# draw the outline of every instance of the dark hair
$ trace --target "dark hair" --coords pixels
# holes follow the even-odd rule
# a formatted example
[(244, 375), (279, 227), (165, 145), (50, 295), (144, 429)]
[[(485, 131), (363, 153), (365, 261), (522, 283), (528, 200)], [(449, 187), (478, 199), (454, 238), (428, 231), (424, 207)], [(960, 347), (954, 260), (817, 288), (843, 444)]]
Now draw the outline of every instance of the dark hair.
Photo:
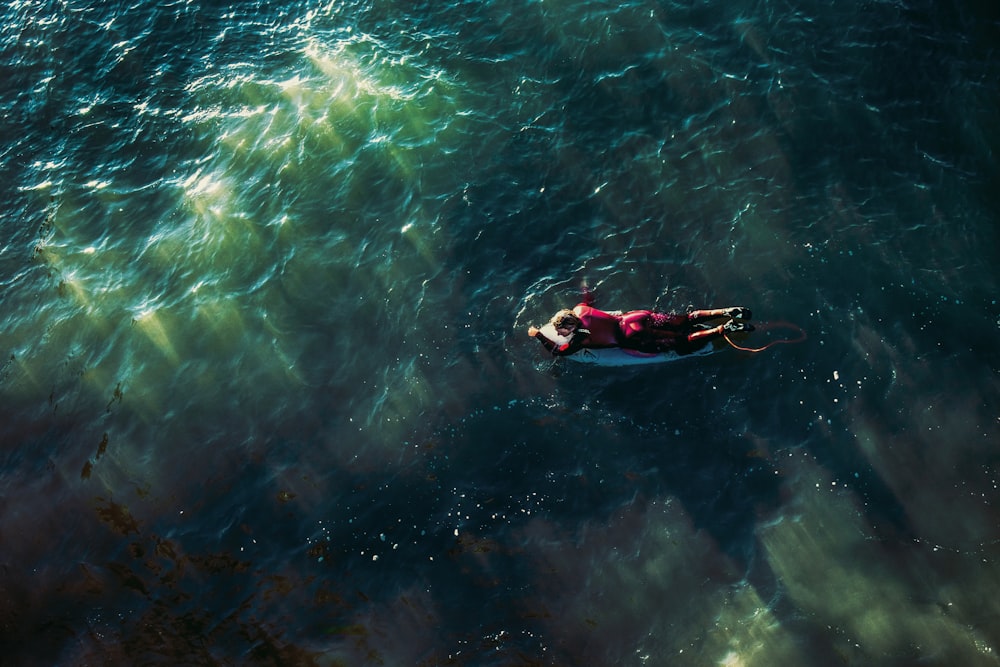
[(580, 318), (570, 309), (564, 309), (559, 311), (551, 318), (550, 322), (556, 329), (570, 326), (579, 327), (582, 323)]

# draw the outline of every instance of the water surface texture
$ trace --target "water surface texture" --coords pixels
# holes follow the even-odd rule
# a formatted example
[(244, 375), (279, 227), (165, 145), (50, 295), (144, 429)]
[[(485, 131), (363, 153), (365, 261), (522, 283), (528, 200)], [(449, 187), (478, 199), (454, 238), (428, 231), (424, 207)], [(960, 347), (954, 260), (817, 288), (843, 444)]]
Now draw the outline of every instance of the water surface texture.
[[(696, 2), (568, 0), (266, 2), (11, 0), (0, 12), (0, 580), (0, 662), (13, 665), (982, 665), (1000, 665), (1000, 292), (999, 288), (1000, 10), (991, 3), (928, 0)], [(808, 339), (755, 354), (735, 350), (651, 368), (601, 370), (552, 361), (525, 331), (578, 300), (585, 284), (607, 309), (748, 304), (760, 322), (799, 326)], [(762, 327), (747, 342), (759, 346), (797, 330)]]

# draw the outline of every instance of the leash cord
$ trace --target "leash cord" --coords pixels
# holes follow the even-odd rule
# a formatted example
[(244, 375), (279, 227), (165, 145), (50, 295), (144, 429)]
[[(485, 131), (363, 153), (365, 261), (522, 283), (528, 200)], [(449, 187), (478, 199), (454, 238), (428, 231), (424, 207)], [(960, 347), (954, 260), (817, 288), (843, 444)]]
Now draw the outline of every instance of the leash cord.
[(762, 352), (778, 344), (790, 344), (804, 342), (807, 338), (805, 331), (800, 327), (794, 324), (787, 322), (776, 322), (774, 323), (763, 323), (757, 326), (757, 330), (763, 331), (783, 328), (792, 329), (798, 332), (799, 336), (793, 339), (781, 339), (772, 341), (761, 347), (755, 348), (740, 346), (731, 340), (728, 333), (724, 333), (723, 336), (728, 343), (734, 348), (741, 351), (752, 353), (757, 353)]

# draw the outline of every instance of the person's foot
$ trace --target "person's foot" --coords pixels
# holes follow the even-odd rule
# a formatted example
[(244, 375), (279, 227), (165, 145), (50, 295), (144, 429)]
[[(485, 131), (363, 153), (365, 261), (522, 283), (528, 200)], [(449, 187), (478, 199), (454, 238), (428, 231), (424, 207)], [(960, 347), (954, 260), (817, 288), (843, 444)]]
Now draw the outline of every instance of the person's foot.
[(749, 308), (743, 307), (734, 307), (726, 310), (725, 315), (728, 317), (735, 319), (748, 320), (752, 319), (752, 312)]
[(723, 327), (724, 333), (749, 332), (755, 331), (755, 327), (751, 324), (747, 322), (734, 320), (729, 320)]

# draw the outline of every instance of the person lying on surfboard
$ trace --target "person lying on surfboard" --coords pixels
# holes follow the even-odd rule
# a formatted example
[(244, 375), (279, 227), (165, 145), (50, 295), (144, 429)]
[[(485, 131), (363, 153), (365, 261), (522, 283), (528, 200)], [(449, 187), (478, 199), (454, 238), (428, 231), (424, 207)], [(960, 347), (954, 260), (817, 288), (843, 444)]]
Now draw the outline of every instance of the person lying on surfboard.
[[(591, 306), (593, 299), (588, 299), (571, 309), (563, 309), (556, 313), (542, 330), (531, 325), (528, 330), (529, 336), (536, 338), (554, 355), (566, 356), (583, 349), (612, 348), (616, 347), (648, 353), (672, 351), (678, 354), (687, 354), (728, 333), (753, 331), (754, 327), (748, 321), (752, 316), (751, 310), (744, 307), (733, 307), (713, 309), (690, 309), (683, 314), (653, 312), (649, 310), (635, 310), (622, 313), (602, 311)], [(726, 317), (726, 323), (710, 326), (705, 322)]]

